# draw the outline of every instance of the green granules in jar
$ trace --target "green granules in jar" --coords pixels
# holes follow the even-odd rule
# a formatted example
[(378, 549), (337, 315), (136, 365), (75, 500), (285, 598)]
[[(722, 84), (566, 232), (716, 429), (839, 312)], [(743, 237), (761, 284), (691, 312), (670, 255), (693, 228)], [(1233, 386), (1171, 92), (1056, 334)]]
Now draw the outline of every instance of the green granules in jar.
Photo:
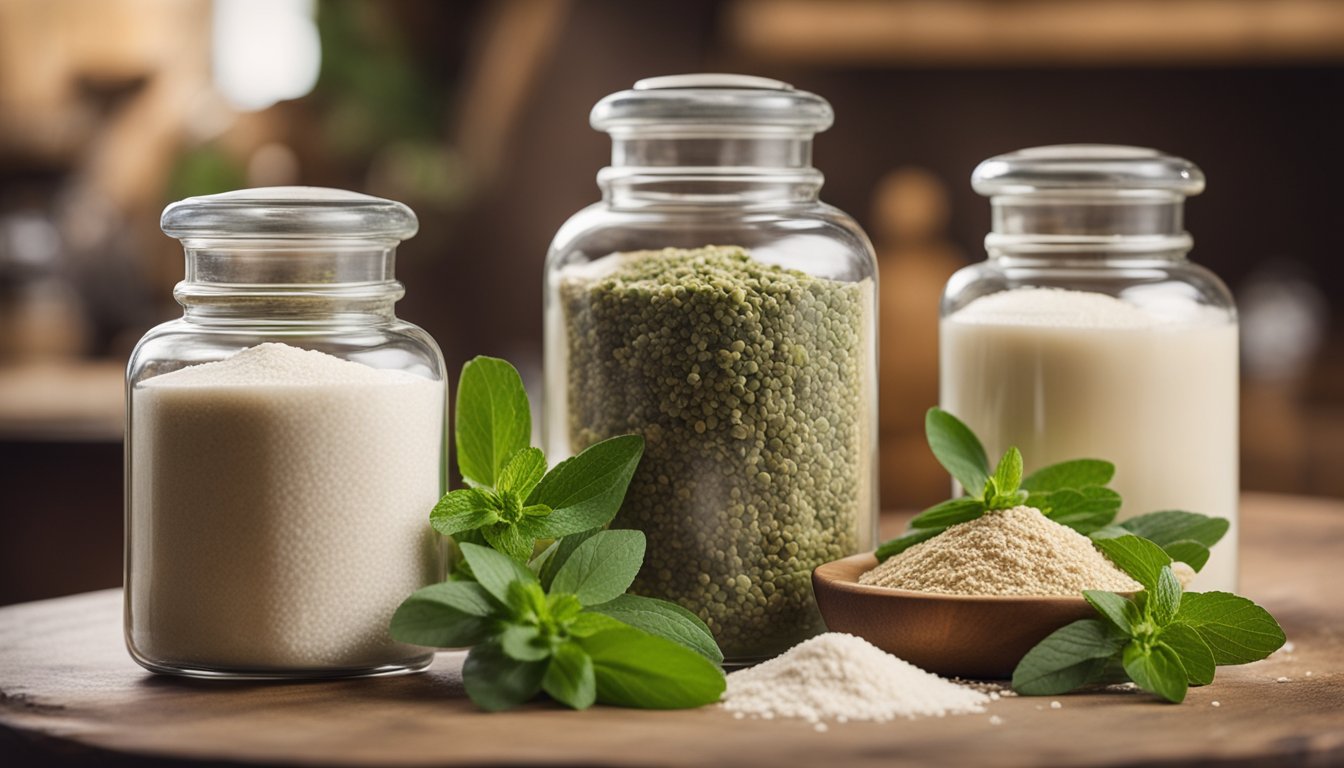
[(614, 254), (615, 266), (597, 277), (567, 276), (559, 294), (568, 336), (567, 395), (570, 447), (576, 452), (600, 440), (629, 432), (645, 436), (645, 454), (613, 526), (641, 529), (648, 538), (648, 553), (634, 591), (678, 602), (704, 619), (730, 659), (769, 657), (824, 629), (812, 595), (809, 575), (815, 566), (868, 547), (872, 520), (871, 429), (872, 382), (867, 380), (873, 282), (844, 283), (757, 262), (742, 247), (693, 248)]

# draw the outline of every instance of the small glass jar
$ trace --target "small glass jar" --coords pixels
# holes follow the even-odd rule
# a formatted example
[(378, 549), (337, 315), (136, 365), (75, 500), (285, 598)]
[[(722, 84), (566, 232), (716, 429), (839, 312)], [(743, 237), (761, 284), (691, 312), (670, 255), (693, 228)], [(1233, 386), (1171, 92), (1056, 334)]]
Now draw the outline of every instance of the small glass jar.
[(612, 164), (597, 175), (604, 199), (574, 215), (556, 234), (545, 266), (545, 443), (553, 462), (612, 436), (636, 432), (645, 438), (645, 452), (613, 526), (643, 530), (649, 549), (633, 591), (677, 602), (706, 620), (731, 664), (768, 658), (825, 629), (811, 593), (810, 574), (821, 563), (872, 548), (876, 522), (876, 261), (868, 238), (849, 216), (817, 199), (823, 176), (811, 165), (812, 137), (832, 124), (831, 106), (821, 98), (772, 79), (710, 74), (652, 78), (599, 101), (590, 122), (613, 137)]
[(1183, 200), (1204, 190), (1204, 175), (1191, 162), (1148, 149), (1100, 145), (1070, 145), (1027, 149), (985, 160), (972, 175), (974, 190), (992, 199), (992, 232), (985, 238), (989, 260), (962, 269), (950, 279), (943, 301), (940, 331), (941, 406), (965, 420), (995, 457), (1014, 444), (1022, 450), (1028, 469), (1081, 456), (1105, 459), (1117, 465), (1112, 485), (1124, 498), (1120, 518), (1166, 509), (1181, 509), (1230, 519), (1232, 527), (1192, 586), (1197, 589), (1235, 590), (1238, 493), (1238, 324), (1232, 296), (1214, 273), (1186, 259), (1193, 242), (1183, 227)]
[(394, 276), (395, 246), (418, 230), (414, 213), (400, 203), (343, 191), (314, 188), (269, 188), (190, 198), (165, 208), (161, 229), (184, 243), (187, 273), (173, 293), (185, 314), (146, 333), (131, 355), (127, 373), (125, 634), (131, 656), (151, 671), (199, 677), (300, 678), (387, 674), (424, 669), (433, 658), (428, 649), (393, 642), (387, 624), (402, 598), (441, 577), (441, 541), (428, 525), (428, 514), (444, 490), (445, 365), (437, 345), (424, 330), (396, 318), (392, 306), (405, 292)]

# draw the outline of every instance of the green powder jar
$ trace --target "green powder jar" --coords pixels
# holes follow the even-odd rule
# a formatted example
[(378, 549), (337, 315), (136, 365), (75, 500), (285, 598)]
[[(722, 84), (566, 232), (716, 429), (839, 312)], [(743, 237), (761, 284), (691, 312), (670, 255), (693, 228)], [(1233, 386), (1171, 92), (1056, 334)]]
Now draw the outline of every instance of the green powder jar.
[(827, 101), (774, 80), (729, 75), (690, 75), (646, 80), (601, 100), (592, 111), (591, 125), (613, 136), (613, 161), (597, 177), (604, 199), (573, 216), (556, 234), (545, 273), (546, 331), (545, 442), (554, 462), (611, 436), (636, 432), (647, 441), (643, 458), (613, 526), (643, 530), (649, 552), (633, 590), (679, 603), (705, 620), (731, 663), (748, 663), (768, 658), (825, 629), (811, 593), (810, 572), (819, 564), (872, 548), (876, 534), (876, 263), (869, 240), (849, 216), (817, 199), (823, 177), (811, 164), (812, 137), (833, 121)]

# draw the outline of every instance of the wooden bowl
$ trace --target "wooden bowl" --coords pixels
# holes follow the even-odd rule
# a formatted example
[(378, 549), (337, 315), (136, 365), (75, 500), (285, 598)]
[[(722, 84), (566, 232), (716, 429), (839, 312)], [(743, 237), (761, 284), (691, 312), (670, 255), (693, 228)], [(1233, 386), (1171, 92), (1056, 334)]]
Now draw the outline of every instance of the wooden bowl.
[(878, 647), (935, 674), (968, 678), (1010, 678), (1017, 663), (1032, 647), (1056, 629), (1079, 619), (1096, 617), (1095, 611), (1082, 597), (1048, 596), (969, 596), (936, 594), (858, 584), (860, 575), (878, 564), (872, 552), (825, 563), (814, 570), (812, 580), (819, 608), (829, 630), (857, 635)]

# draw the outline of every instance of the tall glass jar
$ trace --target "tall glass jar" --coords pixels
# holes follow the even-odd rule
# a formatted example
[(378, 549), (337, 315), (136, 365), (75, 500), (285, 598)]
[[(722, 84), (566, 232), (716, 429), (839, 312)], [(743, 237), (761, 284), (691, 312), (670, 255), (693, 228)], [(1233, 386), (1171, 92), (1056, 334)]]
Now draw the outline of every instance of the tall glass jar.
[(826, 100), (777, 81), (731, 75), (689, 75), (648, 79), (599, 101), (590, 122), (613, 137), (612, 164), (597, 175), (604, 199), (574, 215), (555, 235), (545, 269), (546, 344), (545, 441), (553, 461), (617, 434), (636, 433), (646, 438), (645, 453), (613, 525), (645, 531), (649, 552), (633, 590), (677, 602), (706, 620), (730, 662), (763, 660), (824, 629), (809, 584), (816, 565), (872, 547), (876, 520), (875, 256), (867, 237), (849, 216), (817, 199), (823, 176), (811, 166), (812, 135), (830, 126), (833, 114)]
[(1113, 486), (1124, 499), (1120, 517), (1177, 508), (1230, 519), (1232, 527), (1194, 583), (1194, 589), (1235, 589), (1237, 576), (1238, 442), (1238, 324), (1232, 296), (1214, 273), (1186, 259), (1193, 242), (1183, 226), (1183, 200), (1204, 190), (1204, 175), (1191, 162), (1140, 147), (1072, 145), (1027, 149), (985, 160), (971, 176), (974, 189), (992, 200), (992, 232), (985, 238), (989, 260), (963, 269), (951, 277), (943, 300), (940, 341), (942, 406), (967, 422), (995, 455), (1017, 444), (1031, 468), (1080, 456), (1107, 459), (1117, 465)]
[(269, 188), (185, 199), (164, 210), (161, 228), (184, 243), (187, 273), (174, 292), (184, 316), (152, 329), (134, 348), (127, 371), (125, 634), (131, 656), (152, 671), (200, 677), (293, 678), (388, 674), (425, 668), (431, 651), (392, 641), (387, 622), (403, 597), (441, 576), (440, 543), (427, 518), (444, 488), (444, 363), (437, 345), (422, 329), (396, 318), (392, 307), (405, 291), (394, 275), (395, 246), (418, 230), (413, 211), (400, 203), (342, 191), (313, 188)]

